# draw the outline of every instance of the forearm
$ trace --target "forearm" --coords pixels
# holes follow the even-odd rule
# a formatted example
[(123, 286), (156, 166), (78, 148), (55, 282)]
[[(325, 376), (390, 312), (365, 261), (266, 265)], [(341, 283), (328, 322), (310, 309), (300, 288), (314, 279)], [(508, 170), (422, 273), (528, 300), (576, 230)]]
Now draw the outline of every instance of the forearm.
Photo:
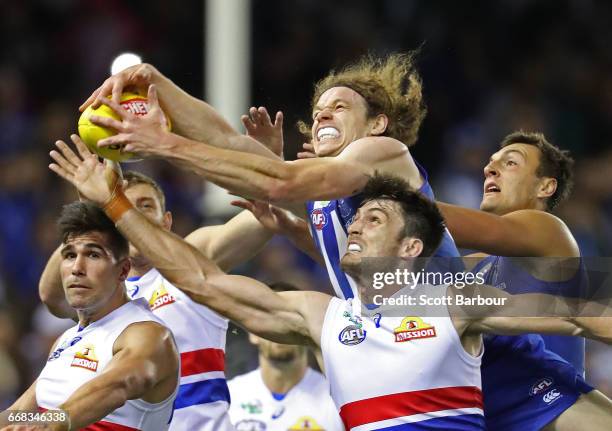
[(273, 202), (281, 206), (287, 207), (289, 203), (302, 202), (309, 200), (322, 200), (349, 196), (359, 191), (367, 182), (371, 169), (355, 162), (339, 161), (326, 158), (286, 162), (268, 159), (254, 154), (246, 154), (218, 148), (183, 138), (174, 134), (168, 134), (166, 143), (160, 146), (157, 154), (180, 167), (191, 170), (222, 187), (244, 197)]
[(612, 344), (612, 315), (608, 311), (608, 316), (602, 317), (577, 317), (569, 319), (576, 327), (576, 333), (572, 335), (579, 335), (608, 344)]
[(174, 284), (197, 290), (199, 285), (209, 273), (215, 273), (220, 270), (214, 263), (207, 259), (194, 247), (175, 234), (152, 223), (136, 209), (132, 208), (123, 214), (120, 219), (116, 221), (117, 228), (151, 263), (167, 280)]
[(116, 369), (105, 373), (78, 388), (59, 408), (67, 412), (70, 418), (71, 430), (77, 430), (100, 420), (125, 404), (127, 400), (141, 397), (152, 385), (150, 379), (141, 378), (139, 371), (129, 371)]
[(196, 141), (206, 142), (213, 146), (260, 155), (269, 158), (280, 159), (275, 154), (263, 145), (255, 140), (235, 139), (241, 136), (214, 108), (205, 102), (188, 94), (166, 77), (160, 74), (154, 80), (159, 92), (161, 105), (165, 113), (171, 117), (173, 129), (177, 134)]
[(60, 318), (76, 318), (76, 313), (67, 302), (63, 288), (59, 269), (61, 261), (60, 248), (58, 247), (54, 252), (49, 259), (41, 276), (39, 283), (39, 295), (41, 300), (47, 307), (51, 313)]
[(213, 261), (225, 272), (231, 271), (235, 267), (248, 261), (258, 253), (272, 237), (272, 232), (262, 226), (256, 218), (248, 211), (243, 211), (223, 225), (206, 227), (201, 228), (188, 235), (185, 240), (196, 247), (207, 258)]

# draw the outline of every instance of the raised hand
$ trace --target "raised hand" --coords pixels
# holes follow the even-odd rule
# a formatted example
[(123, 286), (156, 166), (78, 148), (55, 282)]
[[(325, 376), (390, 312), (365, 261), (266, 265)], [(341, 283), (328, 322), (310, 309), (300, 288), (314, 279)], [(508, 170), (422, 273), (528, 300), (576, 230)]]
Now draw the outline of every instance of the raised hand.
[(49, 165), (50, 169), (58, 175), (72, 184), (78, 191), (80, 196), (101, 206), (109, 202), (116, 190), (122, 185), (119, 181), (121, 177), (121, 171), (118, 164), (107, 160), (105, 164), (100, 162), (97, 155), (91, 153), (87, 147), (77, 135), (73, 134), (71, 139), (77, 149), (78, 155), (64, 142), (59, 140), (55, 143), (59, 151), (54, 150), (49, 153), (55, 162)]
[(156, 89), (154, 85), (150, 85), (148, 91), (148, 113), (144, 115), (136, 115), (122, 108), (120, 104), (114, 100), (105, 97), (98, 99), (116, 112), (119, 116), (120, 120), (92, 115), (89, 120), (95, 124), (116, 130), (118, 134), (98, 141), (98, 146), (103, 147), (116, 145), (122, 147), (124, 151), (133, 152), (141, 156), (159, 155), (159, 152), (168, 147), (166, 138), (171, 134), (168, 130), (166, 117), (160, 107)]
[(154, 79), (161, 76), (160, 72), (150, 64), (140, 64), (125, 69), (105, 80), (103, 84), (94, 91), (89, 97), (78, 109), (83, 112), (87, 106), (92, 105), (94, 109), (101, 105), (103, 99), (110, 95), (112, 100), (118, 104), (122, 93), (126, 87), (135, 87), (139, 89), (144, 89), (154, 82)]
[(238, 200), (230, 202), (234, 206), (249, 210), (265, 228), (274, 233), (282, 235), (289, 236), (298, 228), (300, 223), (306, 223), (288, 211), (277, 207), (266, 202), (247, 199), (249, 200)]
[(297, 153), (297, 158), (300, 159), (313, 158), (317, 157), (314, 151), (314, 145), (311, 143), (304, 143), (302, 147), (303, 147), (303, 151)]
[(276, 114), (274, 124), (265, 106), (260, 108), (251, 107), (249, 110), (249, 115), (245, 115), (241, 116), (241, 121), (245, 128), (248, 135), (261, 143), (277, 155), (283, 157), (283, 133), (282, 129), (283, 123), (283, 114), (280, 110)]

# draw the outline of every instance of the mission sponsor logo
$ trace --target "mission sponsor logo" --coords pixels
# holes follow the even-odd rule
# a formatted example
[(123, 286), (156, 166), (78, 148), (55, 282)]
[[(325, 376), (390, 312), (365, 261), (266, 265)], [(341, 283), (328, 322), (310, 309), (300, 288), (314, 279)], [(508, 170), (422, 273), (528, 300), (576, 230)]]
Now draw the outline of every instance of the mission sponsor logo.
[(401, 323), (400, 326), (394, 329), (395, 342), (405, 342), (420, 339), (436, 337), (436, 332), (435, 327), (426, 323), (419, 317), (410, 316), (404, 318)]
[(288, 431), (324, 431), (324, 428), (319, 425), (317, 421), (313, 418), (309, 416), (305, 416), (299, 418), (295, 424), (288, 428)]
[(353, 325), (348, 325), (341, 331), (338, 338), (341, 343), (348, 346), (356, 345), (361, 343), (366, 337), (366, 332), (361, 326)]
[(311, 213), (310, 218), (311, 216), (311, 221), (314, 227), (318, 230), (322, 230), (323, 228), (327, 223), (327, 217), (323, 210), (321, 209), (314, 209)]
[(149, 307), (151, 311), (153, 311), (161, 307), (174, 303), (176, 300), (167, 290), (162, 281), (160, 288), (156, 289), (153, 293), (149, 301)]
[(98, 367), (98, 360), (94, 350), (94, 346), (88, 345), (90, 346), (84, 346), (81, 350), (76, 353), (71, 363), (71, 367), (76, 367), (85, 369), (91, 371), (96, 372)]

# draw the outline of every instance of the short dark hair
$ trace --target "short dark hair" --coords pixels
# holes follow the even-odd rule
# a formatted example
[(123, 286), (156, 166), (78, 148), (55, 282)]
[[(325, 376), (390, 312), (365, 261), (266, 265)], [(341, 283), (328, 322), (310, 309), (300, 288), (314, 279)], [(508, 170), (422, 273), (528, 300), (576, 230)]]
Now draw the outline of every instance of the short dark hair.
[(389, 200), (399, 203), (403, 213), (404, 223), (404, 228), (401, 234), (401, 239), (409, 236), (419, 238), (423, 243), (422, 257), (430, 257), (441, 243), (446, 226), (443, 217), (435, 203), (420, 193), (413, 190), (405, 180), (395, 176), (376, 173), (367, 183), (362, 193), (363, 199), (361, 206), (368, 202), (375, 200)]
[(524, 144), (536, 146), (540, 151), (540, 163), (535, 175), (539, 177), (546, 177), (555, 178), (557, 182), (557, 187), (554, 194), (547, 199), (546, 203), (547, 207), (547, 211), (550, 211), (569, 196), (573, 187), (573, 169), (574, 161), (569, 151), (561, 149), (547, 141), (543, 133), (525, 132), (521, 130), (512, 133), (506, 136), (500, 144), (500, 149), (512, 144)]
[(114, 224), (106, 215), (102, 209), (90, 202), (84, 202), (76, 201), (64, 206), (57, 223), (63, 243), (66, 243), (71, 236), (80, 235), (90, 232), (99, 232), (107, 236), (109, 243), (109, 247), (113, 254), (118, 260), (128, 256), (129, 252), (129, 244), (127, 240), (117, 229)]
[(142, 173), (135, 171), (123, 171), (123, 177), (127, 182), (127, 188), (139, 184), (145, 184), (151, 186), (155, 191), (159, 198), (162, 212), (166, 210), (166, 202), (165, 195), (160, 185), (154, 180), (150, 177)]

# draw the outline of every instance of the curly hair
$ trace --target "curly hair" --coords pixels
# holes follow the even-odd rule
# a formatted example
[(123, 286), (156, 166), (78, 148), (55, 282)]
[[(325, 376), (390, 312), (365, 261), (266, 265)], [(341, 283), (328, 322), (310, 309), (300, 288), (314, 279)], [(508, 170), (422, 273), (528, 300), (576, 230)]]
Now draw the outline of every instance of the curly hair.
[[(367, 114), (369, 119), (384, 113), (388, 118), (388, 127), (382, 135), (394, 138), (402, 142), (409, 147), (416, 142), (420, 126), (426, 114), (426, 108), (422, 94), (422, 82), (413, 62), (418, 51), (408, 53), (397, 53), (381, 58), (368, 55), (338, 71), (333, 70), (326, 76), (315, 84), (313, 97), (311, 103), (312, 111), (322, 94), (331, 88), (338, 87), (348, 87), (361, 95), (367, 103)], [(298, 129), (307, 139), (311, 139), (311, 126), (303, 121), (298, 121)]]
[(557, 179), (557, 187), (553, 195), (546, 200), (547, 211), (550, 211), (569, 196), (573, 187), (573, 169), (574, 161), (569, 151), (560, 149), (546, 140), (545, 136), (541, 133), (527, 132), (521, 130), (512, 133), (506, 136), (500, 144), (500, 149), (515, 143), (533, 145), (540, 150), (540, 161), (536, 174), (539, 177), (548, 177)]

